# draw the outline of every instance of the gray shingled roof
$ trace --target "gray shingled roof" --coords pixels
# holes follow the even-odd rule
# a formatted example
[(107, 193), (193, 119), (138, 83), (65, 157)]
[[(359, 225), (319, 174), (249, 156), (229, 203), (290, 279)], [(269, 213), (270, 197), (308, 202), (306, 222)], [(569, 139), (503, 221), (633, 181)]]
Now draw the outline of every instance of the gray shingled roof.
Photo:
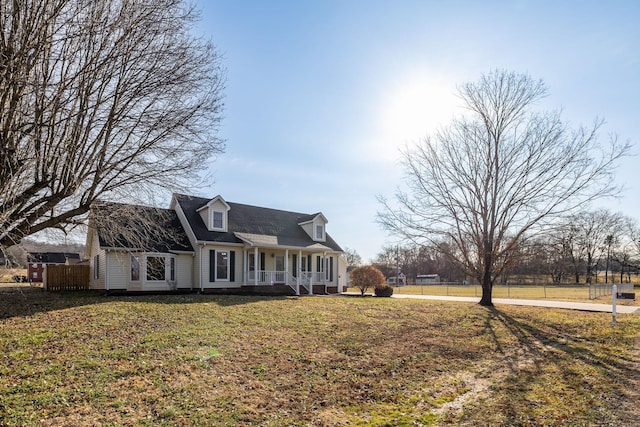
[(178, 216), (174, 210), (144, 206), (124, 204), (109, 202), (100, 202), (92, 206), (92, 213), (98, 233), (100, 247), (133, 249), (138, 248), (148, 252), (193, 251)]
[(197, 210), (208, 203), (210, 199), (184, 195), (176, 194), (174, 196), (184, 213), (188, 222), (198, 241), (203, 241), (233, 243), (244, 243), (237, 235), (247, 238), (251, 235), (262, 236), (271, 236), (270, 243), (288, 247), (313, 248), (321, 249), (321, 246), (326, 246), (329, 250), (342, 251), (341, 247), (326, 233), (326, 242), (316, 242), (305, 232), (299, 224), (313, 219), (318, 214), (305, 214), (229, 202), (230, 210), (228, 216), (228, 232), (209, 231)]

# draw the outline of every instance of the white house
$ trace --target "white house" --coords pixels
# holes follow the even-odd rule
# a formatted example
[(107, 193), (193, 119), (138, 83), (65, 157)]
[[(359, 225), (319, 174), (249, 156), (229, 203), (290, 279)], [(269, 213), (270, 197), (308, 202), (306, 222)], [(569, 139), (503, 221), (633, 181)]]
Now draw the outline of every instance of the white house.
[[(91, 268), (91, 288), (109, 291), (156, 291), (189, 290), (206, 292), (233, 293), (323, 294), (340, 292), (346, 285), (346, 264), (342, 256), (342, 250), (326, 231), (327, 219), (322, 213), (304, 214), (229, 202), (218, 196), (210, 199), (174, 194), (169, 209), (103, 203), (92, 210), (87, 245)], [(113, 232), (119, 227), (129, 231), (144, 227), (136, 223), (139, 214), (167, 233), (141, 232), (145, 244), (134, 244), (128, 234)], [(100, 225), (102, 216), (118, 210), (138, 213), (134, 215), (126, 214), (115, 220), (115, 225)]]

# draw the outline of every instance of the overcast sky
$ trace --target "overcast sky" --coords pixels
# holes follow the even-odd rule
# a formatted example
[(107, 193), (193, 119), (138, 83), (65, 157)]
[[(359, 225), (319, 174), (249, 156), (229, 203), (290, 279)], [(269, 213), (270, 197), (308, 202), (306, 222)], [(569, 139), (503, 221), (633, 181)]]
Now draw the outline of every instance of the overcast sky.
[[(606, 120), (601, 136), (605, 141), (612, 133), (632, 143), (634, 153), (639, 153), (640, 126), (640, 1), (456, 1), (290, 0), (286, 1), (198, 0), (195, 4), (203, 13), (196, 32), (212, 40), (224, 57), (227, 76), (224, 119), (220, 136), (227, 140), (227, 150), (210, 164), (215, 182), (196, 193), (207, 198), (220, 194), (225, 200), (306, 213), (323, 212), (329, 221), (327, 230), (341, 246), (355, 249), (366, 261), (378, 255), (383, 245), (397, 242), (376, 224), (377, 194), (392, 198), (396, 188), (403, 185), (398, 150), (435, 130), (461, 112), (455, 86), (472, 81), (495, 68), (527, 73), (545, 82), (551, 94), (539, 106), (544, 109), (563, 109), (563, 117), (574, 126), (591, 124), (598, 117)], [(622, 161), (617, 178), (628, 187), (622, 200), (608, 202), (609, 208), (640, 220), (638, 157)]]

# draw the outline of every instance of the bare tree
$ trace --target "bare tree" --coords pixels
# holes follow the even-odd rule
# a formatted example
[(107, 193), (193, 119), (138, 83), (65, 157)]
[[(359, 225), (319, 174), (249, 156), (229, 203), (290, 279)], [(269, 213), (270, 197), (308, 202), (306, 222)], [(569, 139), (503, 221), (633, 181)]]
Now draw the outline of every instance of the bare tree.
[(626, 272), (627, 283), (631, 283), (631, 274), (632, 270), (638, 271), (640, 267), (640, 228), (637, 221), (625, 216), (623, 224), (623, 233), (618, 246), (613, 252), (612, 257), (613, 261), (618, 265), (620, 276), (620, 283), (622, 283)]
[(543, 272), (548, 275), (554, 283), (566, 282), (571, 275), (572, 265), (571, 258), (567, 250), (566, 241), (560, 236), (552, 234), (540, 236), (530, 240), (529, 245), (531, 249), (533, 258), (533, 268), (530, 274), (539, 274)]
[(557, 216), (595, 199), (616, 193), (619, 189), (610, 184), (615, 162), (629, 151), (629, 144), (618, 144), (615, 139), (605, 145), (600, 144), (597, 134), (603, 122), (597, 121), (589, 128), (570, 129), (557, 112), (536, 112), (533, 108), (536, 102), (548, 94), (543, 81), (536, 81), (527, 75), (495, 70), (476, 82), (461, 86), (459, 92), (467, 113), (419, 144), (404, 151), (402, 160), (406, 169), (407, 191), (397, 190), (397, 206), (379, 196), (383, 209), (378, 215), (379, 221), (388, 231), (416, 241), (451, 241), (451, 253), (482, 286), (481, 305), (492, 305), (492, 289), (494, 283), (511, 261), (512, 253), (524, 236), (534, 236), (540, 229)]
[[(580, 270), (584, 273), (586, 282), (590, 283), (597, 278), (597, 267), (604, 256), (607, 267), (613, 246), (619, 242), (625, 218), (619, 213), (612, 213), (605, 209), (599, 209), (592, 211), (585, 211), (569, 216), (564, 222), (564, 226), (557, 228), (559, 233), (568, 236), (566, 246), (573, 260), (580, 260), (573, 263), (576, 270), (576, 282), (579, 282)], [(562, 232), (564, 228), (568, 232)]]
[(0, 248), (13, 245), (24, 237), (52, 227), (67, 229), (85, 221), (91, 205), (96, 200), (138, 201), (153, 193), (182, 189), (193, 182), (205, 165), (204, 160), (222, 151), (225, 144), (216, 136), (221, 119), (224, 76), (219, 56), (211, 43), (195, 37), (189, 32), (197, 14), (180, 0), (22, 0), (0, 2), (0, 219)]
[(381, 250), (374, 260), (373, 264), (387, 276), (397, 276), (400, 272), (406, 275), (407, 279), (414, 279), (418, 274), (433, 273), (438, 273), (441, 275), (448, 272), (447, 265), (438, 259), (433, 259), (440, 254), (431, 248), (426, 246), (413, 245), (402, 246), (398, 245), (390, 246), (383, 246)]
[(360, 266), (362, 263), (362, 259), (355, 249), (347, 248), (345, 247), (343, 255), (344, 256), (347, 267), (348, 268), (352, 268)]

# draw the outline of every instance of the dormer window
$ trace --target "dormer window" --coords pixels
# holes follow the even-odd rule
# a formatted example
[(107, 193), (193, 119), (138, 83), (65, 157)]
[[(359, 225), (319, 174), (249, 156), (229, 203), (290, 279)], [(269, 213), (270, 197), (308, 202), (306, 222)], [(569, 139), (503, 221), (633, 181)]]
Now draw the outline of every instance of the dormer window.
[(223, 232), (227, 232), (229, 223), (228, 215), (231, 208), (224, 200), (221, 196), (217, 196), (205, 205), (201, 207), (197, 210), (206, 226), (209, 231)]
[(224, 213), (220, 211), (213, 211), (213, 215), (212, 228), (215, 230), (223, 230), (224, 228), (224, 222), (223, 217), (224, 219)]
[(328, 221), (325, 216), (321, 213), (310, 215), (305, 215), (302, 219), (304, 220), (298, 223), (299, 227), (300, 225), (310, 238), (317, 242), (326, 242), (326, 232), (325, 228)]

